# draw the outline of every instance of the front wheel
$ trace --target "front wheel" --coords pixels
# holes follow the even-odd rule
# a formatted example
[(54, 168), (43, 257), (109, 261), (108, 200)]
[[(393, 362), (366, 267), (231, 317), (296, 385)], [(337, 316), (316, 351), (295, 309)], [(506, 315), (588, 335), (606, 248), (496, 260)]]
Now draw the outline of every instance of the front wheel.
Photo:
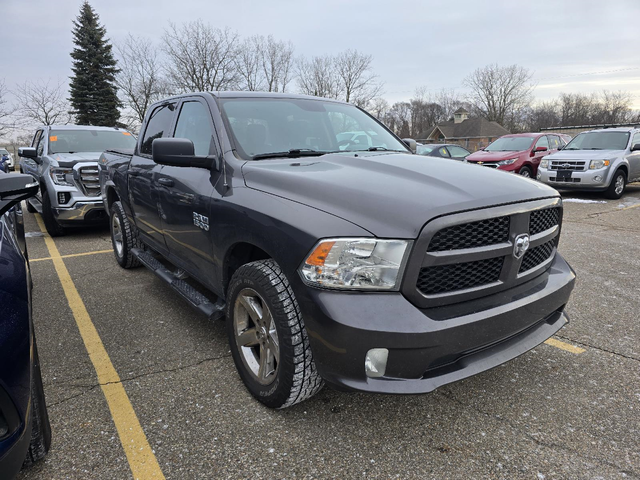
[(55, 237), (64, 235), (65, 231), (63, 227), (58, 223), (54, 215), (48, 193), (45, 189), (41, 191), (42, 199), (42, 213), (43, 221), (45, 225), (47, 231), (51, 237)]
[(530, 167), (525, 166), (521, 168), (519, 172), (520, 175), (526, 178), (532, 178), (532, 171)]
[(605, 197), (612, 199), (619, 199), (623, 194), (625, 190), (627, 178), (625, 172), (622, 170), (617, 170), (614, 175), (610, 184), (605, 193)]
[(132, 253), (132, 248), (142, 248), (142, 245), (138, 238), (137, 229), (129, 222), (122, 205), (120, 201), (116, 201), (111, 205), (110, 214), (111, 238), (115, 257), (119, 265), (123, 268), (127, 269), (140, 266), (140, 261)]
[(239, 373), (246, 387), (257, 400), (271, 408), (285, 408), (310, 398), (322, 388), (323, 382), (316, 369), (303, 319), (297, 302), (287, 279), (276, 262), (270, 259), (252, 262), (239, 268), (232, 277), (227, 296), (227, 329), (232, 355)]

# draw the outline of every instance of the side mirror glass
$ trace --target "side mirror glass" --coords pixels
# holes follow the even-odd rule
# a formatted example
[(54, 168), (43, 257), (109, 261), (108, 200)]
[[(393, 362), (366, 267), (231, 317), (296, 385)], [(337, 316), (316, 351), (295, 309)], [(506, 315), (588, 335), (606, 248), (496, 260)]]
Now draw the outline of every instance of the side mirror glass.
[(563, 150), (565, 147), (565, 145), (560, 145), (558, 148), (558, 150)]
[(415, 154), (417, 149), (417, 142), (413, 139), (409, 138), (406, 138), (402, 139), (403, 143)]
[(18, 153), (19, 157), (35, 159), (37, 156), (37, 152), (35, 147), (20, 147), (18, 151)]
[(37, 193), (39, 185), (31, 175), (25, 174), (0, 174), (0, 215), (4, 214), (9, 209), (21, 201), (31, 197)]
[(152, 146), (152, 158), (157, 164), (170, 166), (183, 167), (194, 167), (210, 169), (214, 163), (215, 158), (207, 156), (195, 156), (195, 149), (192, 141), (184, 138), (160, 138), (153, 140)]
[(640, 151), (640, 143), (638, 143), (634, 144), (631, 148), (631, 151)]

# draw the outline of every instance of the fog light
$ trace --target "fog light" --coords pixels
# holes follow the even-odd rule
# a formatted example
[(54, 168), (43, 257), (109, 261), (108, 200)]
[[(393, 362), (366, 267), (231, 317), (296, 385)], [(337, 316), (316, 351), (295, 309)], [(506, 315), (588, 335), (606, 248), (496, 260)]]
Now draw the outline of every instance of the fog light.
[(602, 176), (598, 175), (597, 175), (593, 177), (593, 180), (598, 183), (602, 181)]
[(365, 372), (368, 377), (375, 378), (384, 376), (388, 357), (388, 349), (384, 348), (376, 348), (368, 351), (365, 358)]
[(67, 192), (59, 192), (58, 195), (58, 203), (61, 204), (67, 204), (70, 198), (70, 194)]

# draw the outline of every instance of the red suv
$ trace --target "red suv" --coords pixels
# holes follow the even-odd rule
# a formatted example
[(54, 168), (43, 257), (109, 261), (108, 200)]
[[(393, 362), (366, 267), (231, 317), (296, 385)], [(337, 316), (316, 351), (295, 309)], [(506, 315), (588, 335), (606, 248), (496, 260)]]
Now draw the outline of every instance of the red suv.
[(467, 157), (468, 162), (512, 172), (527, 177), (535, 178), (540, 160), (545, 156), (558, 150), (565, 142), (561, 136), (556, 134), (528, 133), (505, 135), (499, 138), (483, 150), (475, 152)]

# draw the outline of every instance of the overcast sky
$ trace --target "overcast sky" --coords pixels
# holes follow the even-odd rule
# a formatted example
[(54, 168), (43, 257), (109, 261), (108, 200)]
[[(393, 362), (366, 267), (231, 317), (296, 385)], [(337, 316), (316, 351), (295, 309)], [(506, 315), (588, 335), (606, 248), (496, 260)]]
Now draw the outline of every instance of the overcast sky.
[[(633, 107), (640, 110), (640, 0), (538, 0), (534, 2), (458, 0), (440, 1), (397, 0), (393, 1), (361, 0), (230, 0), (91, 0), (112, 42), (119, 42), (130, 32), (158, 42), (169, 21), (178, 23), (201, 19), (217, 27), (230, 27), (243, 36), (255, 34), (272, 35), (277, 39), (293, 41), (296, 53), (308, 56), (338, 53), (349, 48), (373, 55), (375, 72), (384, 83), (384, 97), (391, 102), (410, 98), (417, 87), (424, 86), (429, 89), (455, 88), (463, 94), (462, 79), (476, 68), (492, 63), (503, 65), (519, 64), (534, 72), (535, 95), (540, 101), (551, 98), (562, 92), (590, 92), (604, 89), (632, 91), (634, 98)], [(0, 0), (1, 35), (0, 40), (0, 78), (4, 78), (9, 89), (28, 79), (69, 80), (72, 44), (71, 23), (78, 13), (82, 0)]]

